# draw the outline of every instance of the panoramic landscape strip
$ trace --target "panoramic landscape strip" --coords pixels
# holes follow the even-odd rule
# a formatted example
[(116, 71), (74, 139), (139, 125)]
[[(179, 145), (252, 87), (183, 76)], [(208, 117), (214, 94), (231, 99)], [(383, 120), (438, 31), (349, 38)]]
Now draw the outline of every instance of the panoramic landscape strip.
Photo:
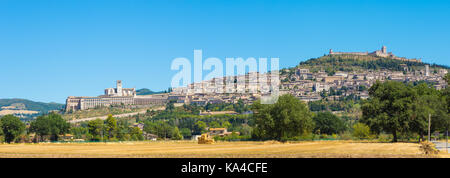
[[(21, 112), (7, 114), (0, 119), (2, 128), (1, 137), (3, 143), (17, 143), (0, 145), (0, 157), (175, 157), (184, 158), (209, 157), (238, 158), (267, 157), (271, 158), (312, 157), (371, 157), (375, 158), (398, 157), (448, 157), (448, 149), (435, 146), (446, 144), (446, 135), (449, 125), (449, 80), (448, 67), (440, 65), (430, 65), (419, 60), (396, 57), (383, 46), (381, 50), (371, 53), (331, 52), (327, 55), (302, 62), (297, 66), (280, 70), (276, 102), (271, 104), (261, 103), (261, 96), (270, 95), (271, 90), (260, 91), (265, 87), (273, 88), (270, 82), (270, 76), (258, 72), (231, 77), (232, 84), (229, 76), (222, 79), (215, 78), (160, 92), (141, 94), (134, 88), (124, 88), (121, 80), (116, 81), (116, 87), (104, 89), (104, 94), (96, 97), (85, 97), (69, 96), (64, 107), (33, 118)], [(17, 102), (1, 108), (5, 110), (20, 111), (26, 109), (26, 103)], [(238, 67), (243, 68), (251, 64), (242, 60)], [(262, 82), (251, 77), (269, 79)]]
[[(272, 175), (289, 171), (301, 176), (312, 167), (320, 169), (312, 175), (321, 175), (325, 172), (351, 174), (346, 170), (384, 169), (376, 172), (415, 172), (409, 168), (420, 165), (420, 172), (439, 170), (435, 161), (450, 157), (448, 138), (450, 125), (450, 23), (450, 2), (440, 1), (368, 0), (294, 0), (169, 0), (0, 0), (0, 160), (11, 166), (26, 167), (24, 172), (38, 172), (59, 170), (86, 174), (75, 169), (86, 168), (115, 173), (143, 172), (186, 175), (219, 175), (221, 171), (227, 175)], [(30, 163), (17, 159), (2, 158), (165, 158), (161, 159), (69, 159), (68, 163), (45, 164), (39, 159), (27, 159)], [(406, 159), (412, 166), (400, 170), (398, 160), (384, 158), (425, 158), (433, 163), (412, 163), (424, 159)], [(383, 158), (379, 159), (319, 159), (315, 158)], [(369, 166), (361, 160), (369, 160), (377, 166)], [(73, 160), (88, 160), (93, 166)], [(36, 165), (47, 166), (43, 169), (32, 170)], [(315, 159), (281, 159), (277, 158), (311, 158)], [(45, 159), (57, 162), (66, 159)], [(334, 163), (321, 160), (340, 160)], [(109, 168), (101, 169), (97, 165), (104, 165)], [(96, 160), (107, 160), (105, 165)], [(396, 166), (386, 166), (386, 161)]]

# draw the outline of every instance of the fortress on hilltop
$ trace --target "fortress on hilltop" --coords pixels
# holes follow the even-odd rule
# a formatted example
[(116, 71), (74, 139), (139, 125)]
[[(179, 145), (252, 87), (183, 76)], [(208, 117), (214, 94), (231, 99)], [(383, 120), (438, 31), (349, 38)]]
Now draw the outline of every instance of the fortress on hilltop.
[(395, 56), (392, 52), (387, 52), (387, 50), (386, 46), (382, 46), (381, 50), (377, 50), (373, 52), (369, 53), (370, 52), (335, 52), (331, 49), (330, 48), (329, 55), (366, 55), (373, 56), (377, 57), (390, 58), (403, 61), (412, 62), (417, 62), (421, 63), (423, 61), (420, 59), (408, 59), (403, 57), (399, 57)]

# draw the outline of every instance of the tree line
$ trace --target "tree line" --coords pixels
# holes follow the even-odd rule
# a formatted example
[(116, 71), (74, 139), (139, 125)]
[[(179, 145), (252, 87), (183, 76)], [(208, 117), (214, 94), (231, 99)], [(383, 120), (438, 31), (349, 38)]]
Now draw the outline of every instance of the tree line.
[[(369, 99), (362, 101), (362, 118), (355, 124), (350, 125), (332, 114), (328, 112), (311, 112), (307, 104), (290, 95), (282, 95), (275, 104), (267, 105), (260, 104), (259, 101), (255, 102), (252, 107), (254, 114), (255, 124), (252, 134), (253, 138), (264, 140), (271, 139), (283, 141), (292, 140), (298, 140), (306, 135), (310, 135), (316, 133), (335, 134), (351, 130), (354, 137), (361, 138), (377, 137), (383, 134), (392, 134), (392, 141), (397, 142), (400, 134), (408, 139), (418, 136), (419, 140), (424, 140), (424, 136), (428, 131), (428, 123), (431, 122), (431, 132), (439, 131), (444, 132), (448, 132), (450, 120), (449, 118), (450, 106), (450, 87), (443, 90), (436, 90), (433, 86), (423, 82), (416, 83), (416, 85), (394, 81), (381, 82), (377, 81), (369, 90)], [(446, 75), (445, 79), (450, 82), (450, 75)]]

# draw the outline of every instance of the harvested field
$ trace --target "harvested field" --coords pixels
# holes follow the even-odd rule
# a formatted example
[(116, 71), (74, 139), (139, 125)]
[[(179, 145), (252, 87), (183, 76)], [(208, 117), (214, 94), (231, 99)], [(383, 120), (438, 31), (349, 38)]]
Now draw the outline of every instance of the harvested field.
[[(200, 144), (190, 141), (158, 141), (156, 142), (133, 142), (111, 143), (50, 143), (28, 144), (0, 144), (0, 157), (4, 158), (9, 157), (25, 157), (36, 158), (40, 157), (49, 158), (97, 158), (101, 157), (108, 158), (194, 158), (396, 158), (427, 157), (419, 151), (419, 144), (413, 143), (368, 143), (348, 141), (323, 141), (287, 143), (271, 142), (220, 142), (209, 145)], [(443, 155), (438, 155), (437, 158)]]

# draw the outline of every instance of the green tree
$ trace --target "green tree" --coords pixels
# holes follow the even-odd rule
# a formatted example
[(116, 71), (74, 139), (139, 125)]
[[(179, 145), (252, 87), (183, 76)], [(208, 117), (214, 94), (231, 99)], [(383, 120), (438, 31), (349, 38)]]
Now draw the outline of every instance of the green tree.
[(142, 130), (137, 127), (131, 127), (130, 132), (131, 140), (137, 141), (144, 140), (143, 134)]
[[(2, 127), (1, 118), (0, 120), (0, 136), (4, 135), (3, 134), (3, 129), (1, 129)], [(1, 140), (0, 139), (0, 141), (1, 141)]]
[(106, 123), (105, 127), (106, 125), (107, 138), (110, 140), (114, 140), (116, 138), (117, 130), (118, 129), (117, 126), (117, 121), (114, 117), (113, 118), (111, 114), (109, 114), (106, 120)]
[(408, 131), (410, 128), (411, 108), (413, 103), (417, 98), (417, 96), (412, 88), (409, 87), (402, 83), (394, 81), (387, 81), (383, 83), (377, 81), (369, 90), (370, 99), (362, 107), (363, 116), (361, 122), (368, 125), (372, 130), (378, 133), (384, 131), (393, 134), (393, 142), (397, 142), (397, 137), (399, 133)]
[(1, 118), (1, 128), (4, 136), (4, 140), (8, 143), (14, 142), (18, 136), (24, 133), (26, 125), (25, 127), (25, 125), (19, 118), (12, 115), (6, 115)]
[(99, 140), (103, 141), (102, 138), (104, 134), (103, 132), (104, 126), (104, 122), (100, 119), (96, 119), (88, 122), (88, 128), (89, 132), (92, 136), (93, 137), (92, 140), (96, 140), (99, 141)]
[(254, 136), (261, 139), (271, 139), (280, 140), (284, 141), (290, 138), (302, 135), (308, 133), (312, 131), (314, 127), (314, 123), (312, 119), (312, 115), (309, 110), (306, 104), (298, 99), (291, 95), (284, 95), (279, 97), (277, 102), (274, 104), (261, 104), (259, 100), (253, 104), (254, 115), (256, 127), (254, 132)]
[(171, 101), (167, 103), (166, 106), (166, 111), (173, 111), (175, 108), (174, 103)]
[(116, 134), (117, 139), (121, 141), (125, 141), (130, 139), (129, 128), (130, 125), (129, 124), (126, 120), (121, 120), (117, 121), (117, 130)]
[(145, 132), (154, 134), (161, 138), (169, 138), (172, 136), (173, 128), (166, 122), (161, 120), (153, 122), (151, 121), (149, 121), (145, 122), (144, 130)]
[(191, 137), (192, 135), (191, 130), (188, 128), (182, 128), (180, 131), (182, 135), (184, 138)]
[(210, 128), (217, 128), (221, 127), (221, 126), (217, 121), (213, 121), (209, 123)]
[[(447, 112), (447, 117), (445, 125), (446, 128), (444, 129), (447, 131), (447, 133), (450, 128), (450, 87), (447, 87), (442, 91), (442, 95), (445, 100), (446, 104)], [(449, 73), (443, 78), (447, 81), (448, 85), (449, 86), (450, 86), (450, 73)]]
[(205, 132), (206, 132), (206, 128), (207, 126), (205, 122), (201, 121), (197, 121), (194, 126), (194, 134), (197, 135), (201, 134)]
[(243, 113), (246, 109), (245, 110), (245, 105), (242, 99), (239, 99), (237, 103), (237, 104), (234, 105), (235, 111), (238, 113)]
[(43, 137), (49, 135), (51, 141), (57, 141), (59, 137), (59, 135), (62, 135), (70, 132), (70, 125), (67, 121), (62, 118), (62, 116), (56, 113), (49, 113), (51, 114), (40, 116), (34, 121), (30, 123), (30, 130), (31, 132), (35, 132), (36, 134), (41, 140), (42, 142)]
[(73, 135), (75, 139), (83, 139), (84, 135), (85, 136), (89, 133), (87, 128), (83, 127), (72, 127), (70, 130)]
[(431, 114), (431, 131), (440, 130), (445, 131), (448, 127), (449, 120), (448, 109), (446, 106), (446, 97), (442, 93), (424, 82), (418, 84), (414, 86), (392, 81), (388, 81), (383, 83), (378, 82), (369, 89), (369, 95), (372, 97), (362, 106), (363, 116), (361, 122), (365, 123), (370, 126), (371, 130), (378, 132), (384, 131), (393, 134), (393, 142), (397, 141), (397, 135), (400, 133), (416, 133), (420, 135), (420, 139), (423, 139), (424, 134), (428, 131), (428, 119)]
[(172, 133), (172, 138), (170, 139), (175, 140), (182, 140), (183, 138), (182, 134), (181, 133), (178, 128), (179, 127), (174, 127), (174, 129)]
[(369, 126), (366, 125), (362, 123), (357, 123), (353, 125), (353, 136), (357, 138), (362, 139), (368, 138), (370, 134), (370, 130)]
[(226, 128), (230, 128), (231, 127), (231, 123), (227, 121), (223, 121), (225, 122), (222, 122), (221, 127)]
[(345, 130), (345, 125), (344, 121), (339, 118), (335, 115), (330, 112), (319, 112), (316, 116), (312, 117), (315, 123), (315, 127), (314, 132), (320, 131), (320, 133), (329, 134), (329, 135), (334, 134), (336, 134)]
[(430, 115), (431, 117), (431, 131), (440, 130), (445, 131), (448, 127), (446, 121), (448, 118), (445, 97), (442, 97), (439, 91), (432, 86), (430, 86), (425, 83), (421, 83), (413, 88), (418, 96), (416, 100), (414, 100), (411, 110), (411, 131), (419, 134), (421, 139), (423, 140), (423, 136), (427, 133), (428, 129), (428, 121)]

